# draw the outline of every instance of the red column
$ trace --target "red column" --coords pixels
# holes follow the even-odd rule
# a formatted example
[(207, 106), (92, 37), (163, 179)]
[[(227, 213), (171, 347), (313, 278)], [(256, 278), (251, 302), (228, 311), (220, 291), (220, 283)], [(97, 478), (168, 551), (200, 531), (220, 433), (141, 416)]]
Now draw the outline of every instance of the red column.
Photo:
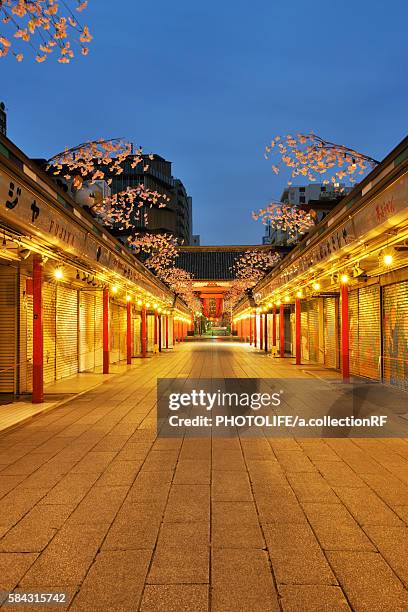
[(256, 313), (253, 318), (254, 324), (254, 345), (256, 348), (257, 342), (257, 318)]
[(158, 314), (155, 310), (154, 317), (154, 345), (156, 346), (158, 343)]
[(346, 283), (342, 283), (340, 291), (341, 291), (341, 365), (343, 382), (348, 383), (350, 380), (349, 355), (349, 319), (348, 296), (348, 287)]
[(181, 322), (181, 342), (184, 342), (185, 330), (185, 326), (184, 322)]
[(249, 319), (249, 344), (252, 345), (253, 334), (252, 333), (253, 328), (252, 321), (252, 317), (250, 314)]
[(132, 362), (132, 333), (131, 310), (131, 305), (129, 300), (127, 303), (127, 364), (131, 364)]
[(142, 358), (146, 357), (147, 351), (147, 340), (146, 333), (147, 329), (146, 320), (146, 308), (144, 304), (141, 309), (141, 354)]
[(173, 317), (172, 327), (173, 333), (173, 347), (175, 344), (175, 321)]
[(301, 307), (300, 298), (296, 298), (295, 301), (295, 361), (296, 365), (301, 365)]
[(34, 254), (33, 259), (33, 369), (32, 392), (32, 403), (42, 403), (44, 398), (43, 387), (43, 320), (42, 297), (42, 281), (43, 275), (42, 260), (41, 256)]
[(168, 319), (168, 315), (166, 315), (165, 318), (165, 348), (168, 349), (169, 347), (169, 327), (168, 323), (169, 323)]
[(162, 350), (162, 315), (159, 315), (158, 318), (158, 349), (160, 353)]
[(280, 357), (284, 357), (284, 307), (282, 303), (280, 306)]
[(109, 371), (109, 292), (108, 288), (104, 288), (103, 291), (103, 373), (108, 375)]
[(272, 330), (272, 345), (275, 346), (276, 346), (276, 306), (273, 306), (273, 311)]
[(264, 349), (263, 348), (263, 314), (260, 314), (260, 350)]

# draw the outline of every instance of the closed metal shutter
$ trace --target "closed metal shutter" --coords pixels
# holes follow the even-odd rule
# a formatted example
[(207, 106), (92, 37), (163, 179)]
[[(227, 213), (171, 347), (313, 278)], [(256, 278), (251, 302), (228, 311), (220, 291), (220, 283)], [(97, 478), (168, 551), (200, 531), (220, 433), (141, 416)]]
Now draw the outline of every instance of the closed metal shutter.
[(315, 299), (308, 302), (308, 320), (309, 342), (309, 358), (311, 362), (318, 363), (319, 359), (319, 310), (318, 301), (319, 300)]
[(30, 280), (27, 276), (21, 276), (20, 285), (20, 350), (19, 385), (20, 393), (28, 393), (32, 391), (33, 355), (33, 296), (28, 294), (27, 289), (27, 281)]
[(359, 327), (358, 304), (358, 290), (354, 290), (349, 292), (348, 300), (349, 304), (349, 355), (350, 373), (357, 376), (360, 374), (359, 361)]
[(79, 294), (79, 372), (93, 371), (95, 367), (95, 324), (96, 320), (95, 305), (95, 294), (90, 291), (81, 291)]
[(153, 315), (148, 314), (147, 317), (147, 351), (152, 352), (153, 352), (154, 346), (154, 315)]
[(384, 381), (397, 387), (404, 390), (408, 390), (408, 281), (399, 283), (384, 287), (383, 292), (383, 373)]
[(95, 297), (95, 338), (94, 343), (95, 351), (94, 356), (96, 369), (102, 368), (103, 364), (103, 295), (102, 291), (98, 291), (94, 293)]
[(133, 341), (132, 346), (133, 356), (138, 356), (141, 352), (141, 318), (140, 314), (133, 314)]
[(9, 266), (0, 265), (0, 270), (0, 393), (13, 395), (16, 389), (17, 343), (16, 345), (17, 331), (17, 269)]
[[(301, 359), (307, 361), (310, 359), (309, 352), (309, 302), (301, 302)], [(293, 333), (293, 353), (295, 353), (295, 344), (296, 324), (295, 322)], [(295, 314), (294, 319), (295, 321)]]
[(119, 361), (120, 347), (120, 316), (119, 305), (111, 301), (109, 305), (110, 307), (110, 362), (115, 363)]
[(126, 360), (127, 354), (127, 345), (126, 347), (127, 339), (127, 311), (126, 307), (119, 306), (119, 323), (120, 331), (119, 352), (120, 360)]
[(358, 315), (359, 337), (359, 357), (360, 375), (374, 379), (379, 379), (380, 375), (379, 361), (381, 349), (380, 314), (380, 287), (373, 286), (359, 289), (358, 305), (359, 317)]
[(56, 380), (78, 373), (78, 291), (59, 285), (56, 287), (56, 311), (57, 315), (56, 320)]
[(42, 288), (43, 316), (43, 335), (44, 341), (43, 345), (44, 357), (44, 385), (54, 382), (56, 377), (56, 285), (44, 282)]
[(338, 367), (338, 349), (337, 326), (337, 314), (336, 297), (326, 297), (324, 300), (324, 356), (325, 354), (324, 362), (327, 367), (336, 368)]
[(110, 360), (112, 364), (122, 360), (126, 359), (126, 327), (127, 317), (126, 308), (114, 302), (110, 302), (110, 329), (111, 333), (110, 344)]

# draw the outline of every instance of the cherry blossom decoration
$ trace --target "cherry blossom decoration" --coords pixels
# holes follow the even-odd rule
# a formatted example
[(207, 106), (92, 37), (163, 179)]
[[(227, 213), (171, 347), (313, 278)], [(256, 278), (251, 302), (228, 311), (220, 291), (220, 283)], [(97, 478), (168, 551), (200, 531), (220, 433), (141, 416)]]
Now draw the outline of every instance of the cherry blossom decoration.
[(83, 26), (79, 23), (78, 14), (87, 7), (88, 1), (60, 0), (0, 0), (0, 19), (3, 25), (2, 31), (0, 31), (0, 57), (4, 57), (11, 52), (19, 62), (23, 61), (25, 55), (20, 47), (15, 47), (18, 40), (35, 55), (35, 60), (40, 63), (45, 61), (56, 49), (59, 53), (58, 62), (66, 64), (73, 60), (78, 48), (81, 55), (88, 55), (89, 49), (87, 45), (92, 39), (88, 26)]
[(141, 184), (134, 187), (128, 187), (124, 190), (116, 193), (91, 207), (92, 210), (106, 226), (114, 226), (118, 229), (126, 229), (134, 227), (135, 223), (139, 222), (143, 214), (143, 221), (147, 226), (148, 220), (148, 215), (145, 207), (155, 207), (164, 208), (171, 199), (164, 194), (154, 191), (149, 190)]
[(129, 246), (133, 248), (137, 254), (141, 254), (148, 255), (148, 258), (142, 257), (144, 264), (151, 269), (161, 278), (164, 270), (174, 266), (175, 259), (179, 256), (177, 248), (178, 242), (177, 238), (169, 234), (159, 234), (149, 233), (147, 234), (136, 234), (128, 238)]
[(256, 285), (281, 259), (281, 255), (270, 249), (262, 249), (257, 250), (251, 250), (245, 251), (235, 263), (233, 268), (236, 277), (232, 283), (231, 287), (224, 297), (224, 311), (231, 311), (246, 290)]
[[(107, 140), (101, 139), (84, 143), (57, 154), (48, 160), (47, 170), (51, 170), (54, 175), (63, 175), (66, 180), (73, 179), (74, 188), (81, 189), (84, 180), (93, 182), (99, 179), (111, 184), (112, 178), (105, 178), (105, 168), (107, 173), (119, 175), (123, 172), (123, 162), (131, 157), (130, 167), (134, 168), (143, 161), (142, 148), (138, 148), (134, 153), (133, 144), (122, 138), (115, 138)], [(153, 159), (153, 155), (149, 155), (149, 159)], [(148, 166), (144, 166), (144, 170), (148, 170)]]
[(279, 202), (272, 202), (264, 208), (252, 213), (253, 220), (261, 220), (264, 225), (270, 224), (273, 228), (287, 232), (289, 237), (294, 237), (305, 233), (315, 224), (312, 215), (296, 206), (292, 206)]
[[(319, 176), (327, 173), (331, 174), (330, 179), (333, 184), (345, 179), (352, 183), (356, 183), (356, 175), (362, 175), (377, 165), (378, 161), (351, 148), (324, 140), (313, 133), (282, 136), (275, 136), (265, 150), (265, 159), (280, 158), (280, 162), (272, 163), (272, 170), (276, 175), (280, 172), (282, 164), (290, 169), (292, 179), (301, 176), (315, 182)], [(325, 179), (322, 183), (329, 183), (329, 179)], [(287, 183), (292, 185), (292, 180)]]

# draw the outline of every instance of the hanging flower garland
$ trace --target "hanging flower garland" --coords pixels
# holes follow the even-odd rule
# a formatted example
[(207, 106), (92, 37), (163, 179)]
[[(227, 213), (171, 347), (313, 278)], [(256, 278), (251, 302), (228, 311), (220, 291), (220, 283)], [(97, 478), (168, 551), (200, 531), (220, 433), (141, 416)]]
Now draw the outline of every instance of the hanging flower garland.
[(18, 48), (14, 51), (14, 42), (19, 41), (28, 45), (35, 56), (35, 60), (40, 63), (46, 61), (55, 50), (59, 50), (58, 62), (66, 64), (74, 58), (76, 51), (75, 47), (78, 47), (82, 55), (88, 55), (89, 49), (88, 44), (92, 39), (88, 26), (81, 26), (76, 13), (83, 11), (87, 6), (88, 2), (79, 0), (75, 3), (71, 0), (0, 0), (0, 19), (3, 25), (4, 33), (0, 32), (0, 57), (5, 57), (10, 51), (19, 63), (24, 60), (24, 52)]
[(178, 242), (177, 238), (170, 234), (159, 234), (150, 233), (146, 234), (136, 234), (128, 238), (129, 246), (133, 248), (137, 254), (144, 254), (149, 256), (143, 259), (146, 266), (153, 270), (160, 277), (164, 270), (174, 265), (175, 260), (178, 256), (178, 249), (177, 251)]
[(264, 208), (252, 213), (253, 220), (261, 220), (264, 225), (270, 224), (273, 228), (287, 232), (290, 237), (294, 237), (300, 234), (304, 234), (315, 224), (311, 214), (298, 207), (278, 202), (272, 202)]
[[(352, 183), (356, 182), (356, 174), (362, 175), (376, 166), (379, 162), (373, 158), (348, 147), (327, 141), (312, 133), (304, 134), (300, 133), (295, 135), (275, 136), (265, 150), (265, 158), (269, 159), (276, 156), (281, 160), (272, 164), (272, 170), (276, 175), (280, 172), (282, 164), (290, 169), (292, 179), (301, 176), (315, 182), (319, 176), (331, 172), (330, 180), (333, 184), (345, 179)], [(325, 179), (323, 183), (328, 183), (329, 179)], [(292, 180), (287, 183), (292, 185)]]
[[(132, 143), (122, 138), (107, 139), (102, 139), (86, 142), (57, 154), (48, 160), (47, 170), (51, 170), (54, 175), (61, 175), (68, 180), (73, 179), (74, 188), (81, 189), (84, 180), (93, 182), (99, 179), (111, 184), (112, 178), (106, 178), (106, 174), (120, 175), (123, 171), (123, 163), (130, 158), (131, 169), (143, 162), (142, 148), (137, 148), (135, 152)], [(148, 170), (148, 165), (144, 165), (144, 171)], [(153, 159), (153, 155), (149, 154), (149, 159)]]
[(126, 229), (134, 227), (135, 223), (140, 221), (143, 213), (143, 219), (146, 225), (148, 222), (148, 215), (144, 208), (156, 207), (161, 208), (165, 207), (171, 198), (166, 195), (146, 188), (141, 184), (134, 187), (128, 187), (124, 190), (117, 193), (92, 206), (92, 210), (106, 226), (115, 226), (119, 229)]
[(224, 300), (224, 310), (231, 313), (234, 306), (239, 301), (246, 290), (253, 287), (281, 260), (281, 256), (271, 249), (269, 250), (260, 249), (258, 250), (251, 250), (245, 251), (235, 263), (232, 270), (235, 272), (235, 277), (229, 290), (225, 293)]

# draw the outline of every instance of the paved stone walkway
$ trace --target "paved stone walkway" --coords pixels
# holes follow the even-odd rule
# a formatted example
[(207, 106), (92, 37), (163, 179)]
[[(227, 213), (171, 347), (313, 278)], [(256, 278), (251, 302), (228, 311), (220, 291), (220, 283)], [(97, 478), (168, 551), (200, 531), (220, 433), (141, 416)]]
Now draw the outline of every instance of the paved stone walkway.
[[(139, 360), (124, 374), (0, 437), (0, 590), (63, 591), (70, 593), (68, 606), (50, 607), (14, 606), (13, 610), (68, 609), (74, 611), (207, 612), (312, 612), (319, 611), (396, 612), (408, 610), (408, 441), (404, 439), (265, 439), (155, 439), (155, 377), (285, 377), (294, 375), (295, 367), (287, 361), (275, 361), (246, 347), (232, 344), (186, 343), (173, 351), (145, 361)], [(295, 375), (306, 376), (299, 367)]]

